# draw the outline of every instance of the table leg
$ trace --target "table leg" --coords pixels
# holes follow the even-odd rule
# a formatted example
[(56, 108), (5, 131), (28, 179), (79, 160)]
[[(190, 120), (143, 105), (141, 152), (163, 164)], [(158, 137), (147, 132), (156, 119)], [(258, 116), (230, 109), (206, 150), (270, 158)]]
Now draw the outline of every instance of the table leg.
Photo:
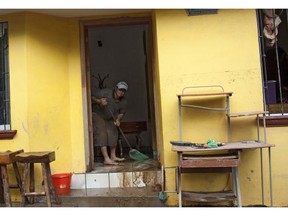
[(178, 182), (177, 188), (179, 200), (179, 207), (182, 207), (182, 196), (181, 181), (181, 157), (182, 157), (181, 153), (178, 153), (178, 180), (177, 184)]
[(262, 201), (262, 205), (264, 205), (264, 199), (265, 201), (264, 192), (264, 185), (263, 170), (263, 152), (261, 147), (260, 152), (260, 159), (261, 165), (260, 163), (261, 167), (261, 189)]
[(271, 172), (272, 174), (271, 167), (271, 149), (269, 146), (268, 150), (269, 162), (269, 170), (270, 186), (270, 206), (273, 207), (273, 197), (272, 182), (272, 176)]
[(235, 179), (236, 188), (237, 200), (238, 207), (242, 207), (241, 195), (240, 186), (239, 178), (238, 173), (238, 169), (237, 167), (233, 167), (232, 169), (233, 175)]
[[(235, 183), (235, 178), (236, 180), (235, 175), (235, 173), (233, 167), (232, 169), (232, 173), (231, 171), (232, 179), (232, 183), (231, 188), (233, 193), (237, 198), (237, 193)], [(233, 203), (235, 207), (236, 206), (235, 201), (234, 199)]]

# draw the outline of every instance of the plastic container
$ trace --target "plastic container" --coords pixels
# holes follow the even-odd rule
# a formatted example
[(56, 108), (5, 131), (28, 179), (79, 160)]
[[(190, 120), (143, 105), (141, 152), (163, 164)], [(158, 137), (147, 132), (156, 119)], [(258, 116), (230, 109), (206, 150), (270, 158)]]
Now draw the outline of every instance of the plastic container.
[(70, 193), (71, 180), (72, 174), (70, 173), (58, 173), (60, 174), (56, 174), (52, 175), (52, 179), (57, 196), (58, 195), (64, 195)]
[(276, 81), (274, 80), (270, 80), (268, 81), (267, 82), (267, 88), (265, 92), (266, 102), (266, 104), (276, 104)]

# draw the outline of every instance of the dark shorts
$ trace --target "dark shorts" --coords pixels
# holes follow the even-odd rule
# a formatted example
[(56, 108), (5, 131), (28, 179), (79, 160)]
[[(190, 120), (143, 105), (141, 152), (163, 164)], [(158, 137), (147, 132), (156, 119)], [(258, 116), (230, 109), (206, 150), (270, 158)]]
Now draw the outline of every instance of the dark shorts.
[(98, 115), (97, 113), (93, 113), (93, 117), (92, 115), (93, 121), (93, 130), (94, 146), (107, 146), (116, 147), (118, 138), (118, 130), (114, 123), (114, 121), (113, 119), (109, 120), (105, 120)]

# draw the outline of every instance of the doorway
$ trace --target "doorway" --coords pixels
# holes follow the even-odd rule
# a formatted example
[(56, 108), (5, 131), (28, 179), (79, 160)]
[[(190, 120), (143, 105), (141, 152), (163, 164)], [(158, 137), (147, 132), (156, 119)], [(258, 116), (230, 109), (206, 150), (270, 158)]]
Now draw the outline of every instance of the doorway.
[[(98, 164), (103, 162), (103, 158), (99, 147), (94, 146), (93, 141), (94, 140), (92, 115), (94, 110), (91, 103), (91, 96), (97, 91), (102, 88), (114, 88), (117, 82), (124, 81), (128, 83), (129, 87), (127, 93), (128, 102), (127, 111), (121, 123), (121, 127), (128, 141), (132, 147), (147, 155), (152, 159), (157, 156), (157, 148), (155, 142), (155, 125), (152, 68), (152, 54), (151, 56), (152, 45), (151, 22), (150, 17), (142, 17), (138, 18), (112, 19), (89, 22), (84, 22), (83, 29), (85, 41), (85, 69), (87, 88), (87, 101), (89, 137), (89, 166), (88, 171), (96, 169)], [(125, 157), (126, 161), (130, 161), (129, 154), (130, 147), (123, 137), (119, 136), (119, 142), (117, 148), (117, 156), (121, 156)]]

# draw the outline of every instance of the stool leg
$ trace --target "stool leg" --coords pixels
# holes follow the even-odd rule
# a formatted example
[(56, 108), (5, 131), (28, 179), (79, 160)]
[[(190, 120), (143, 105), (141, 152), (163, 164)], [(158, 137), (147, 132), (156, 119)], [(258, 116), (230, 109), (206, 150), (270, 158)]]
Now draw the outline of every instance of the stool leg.
[(9, 187), (9, 179), (7, 170), (7, 166), (4, 164), (5, 165), (1, 165), (1, 175), (3, 186), (4, 197), (5, 203), (7, 207), (12, 207), (11, 203), (11, 199)]
[(24, 169), (23, 173), (22, 188), (23, 192), (21, 194), (22, 197), (21, 202), (21, 207), (24, 207), (26, 203), (26, 185), (29, 169), (29, 163), (24, 163)]
[[(16, 179), (17, 183), (19, 189), (21, 194), (23, 193), (22, 182), (21, 176), (18, 168), (17, 162), (14, 162), (12, 163)], [(25, 202), (29, 202), (27, 197), (25, 195)]]
[(22, 195), (23, 190), (22, 187), (22, 182), (18, 167), (16, 162), (11, 163), (13, 164), (13, 167), (17, 183), (19, 189)]
[(53, 184), (51, 172), (50, 165), (51, 164), (47, 164), (48, 176), (48, 183), (49, 181), (50, 190), (54, 197), (55, 201), (57, 204), (61, 204), (61, 201), (58, 196), (56, 192)]
[(5, 204), (4, 197), (3, 185), (2, 180), (1, 167), (0, 168), (0, 202), (1, 204)]
[(49, 184), (48, 184), (50, 192), (50, 194), (54, 197), (56, 204), (60, 204), (61, 202), (55, 190), (52, 179), (50, 164), (48, 163), (46, 164), (47, 168), (47, 179)]
[[(34, 163), (30, 163), (30, 176), (29, 191), (31, 192), (35, 192), (35, 182), (34, 167)], [(31, 196), (30, 199), (30, 203), (33, 204), (34, 204), (35, 197), (33, 196)]]
[(47, 200), (47, 205), (48, 207), (52, 207), (51, 202), (51, 197), (50, 193), (48, 180), (47, 175), (48, 177), (48, 172), (46, 163), (41, 163), (43, 175), (44, 184), (45, 192)]

